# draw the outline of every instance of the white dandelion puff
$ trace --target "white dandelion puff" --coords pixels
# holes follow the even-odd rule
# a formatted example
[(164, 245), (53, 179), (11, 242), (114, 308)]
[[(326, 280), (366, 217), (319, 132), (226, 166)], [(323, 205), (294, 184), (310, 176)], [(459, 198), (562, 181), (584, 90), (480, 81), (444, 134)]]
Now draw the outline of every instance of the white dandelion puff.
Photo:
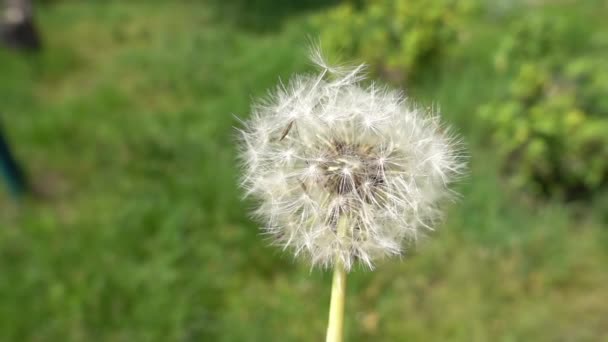
[[(465, 166), (459, 141), (447, 127), (441, 125), (434, 109), (424, 109), (414, 104), (400, 92), (375, 84), (365, 86), (364, 64), (353, 67), (333, 67), (327, 64), (319, 52), (314, 52), (311, 59), (321, 69), (317, 75), (295, 76), (286, 84), (282, 84), (264, 100), (253, 106), (251, 118), (241, 130), (240, 155), (244, 170), (242, 184), (247, 194), (260, 200), (255, 214), (264, 222), (266, 233), (278, 244), (300, 256), (306, 256), (314, 266), (331, 267), (339, 261), (348, 272), (357, 262), (371, 269), (377, 259), (402, 254), (407, 243), (426, 230), (431, 229), (441, 212), (438, 207), (442, 200), (453, 195), (448, 186), (462, 175)], [(342, 218), (348, 222), (345, 232), (338, 234), (338, 225)]]

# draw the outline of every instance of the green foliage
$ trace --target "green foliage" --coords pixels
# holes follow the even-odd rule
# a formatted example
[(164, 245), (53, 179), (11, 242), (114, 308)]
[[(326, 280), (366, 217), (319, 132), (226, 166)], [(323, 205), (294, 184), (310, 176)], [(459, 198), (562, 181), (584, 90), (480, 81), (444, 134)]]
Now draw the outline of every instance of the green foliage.
[(509, 92), (505, 97), (485, 106), (481, 110), (483, 117), (491, 122), (494, 128), (493, 139), (502, 156), (505, 168), (519, 186), (531, 184), (546, 193), (554, 193), (570, 196), (577, 196), (600, 187), (608, 181), (608, 102), (605, 95), (608, 91), (608, 70), (603, 59), (587, 57), (573, 60), (557, 68), (552, 68), (540, 63), (524, 63), (520, 65), (517, 75), (511, 82)]
[(506, 36), (502, 40), (494, 57), (494, 63), (497, 70), (504, 71), (509, 68), (517, 65), (523, 61), (539, 59), (543, 59), (545, 63), (563, 59), (565, 50), (565, 45), (564, 38), (568, 30), (567, 29), (568, 22), (561, 17), (551, 16), (543, 13), (533, 12), (527, 16), (524, 20), (516, 19), (507, 32)]
[(608, 182), (608, 102), (605, 95), (608, 91), (608, 66), (602, 52), (593, 46), (591, 37), (596, 32), (588, 26), (580, 26), (563, 13), (555, 14), (540, 12), (529, 13), (524, 17), (514, 19), (494, 56), (494, 65), (497, 71), (508, 74), (507, 88), (505, 93), (480, 109), (481, 117), (489, 122), (493, 130), (492, 139), (502, 158), (503, 169), (518, 187), (530, 186), (539, 192), (572, 198), (584, 196), (596, 191)]
[(267, 0), (206, 0), (208, 4), (214, 7), (224, 20), (228, 20), (234, 25), (241, 27), (245, 29), (260, 32), (275, 30), (281, 27), (284, 22), (290, 17), (307, 12), (336, 4), (340, 0), (289, 0), (285, 1)]
[(391, 80), (399, 82), (414, 77), (438, 59), (442, 58), (451, 53), (451, 48), (463, 40), (467, 33), (465, 23), (475, 11), (478, 3), (474, 0), (457, 1), (453, 0), (389, 0), (371, 1), (367, 0), (357, 5), (351, 2), (346, 2), (316, 19), (316, 23), (321, 29), (321, 40), (324, 47), (341, 55), (359, 58), (372, 66), (375, 72)]

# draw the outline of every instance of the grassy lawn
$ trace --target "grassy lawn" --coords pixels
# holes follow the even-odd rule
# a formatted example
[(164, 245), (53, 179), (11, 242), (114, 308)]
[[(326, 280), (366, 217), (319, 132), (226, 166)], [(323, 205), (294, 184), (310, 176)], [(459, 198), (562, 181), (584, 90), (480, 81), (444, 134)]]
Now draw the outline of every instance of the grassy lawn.
[[(251, 98), (264, 95), (279, 79), (310, 68), (305, 54), (309, 35), (305, 17), (292, 12), (279, 24), (258, 30), (229, 19), (205, 2), (51, 2), (38, 10), (45, 46), (43, 54), (30, 56), (0, 51), (0, 117), (19, 157), (24, 161), (35, 185), (45, 195), (16, 204), (0, 191), (0, 341), (318, 341), (324, 338), (331, 274), (315, 270), (268, 245), (246, 213), (252, 204), (241, 202), (237, 181), (233, 126), (238, 125), (237, 117), (246, 117)], [(355, 271), (349, 279), (346, 330), (348, 341), (598, 341), (608, 336), (608, 200), (604, 195), (588, 203), (541, 202), (510, 190), (501, 181), (494, 157), (473, 117), (478, 103), (501, 89), (501, 79), (479, 63), (463, 63), (448, 74), (430, 78), (411, 91), (424, 102), (436, 101), (470, 145), (471, 175), (458, 187), (464, 199), (449, 206), (448, 219), (433, 237), (419, 243), (404, 259), (382, 262), (375, 272)], [(474, 46), (465, 60), (476, 60), (492, 49), (501, 31), (490, 23), (482, 46)]]

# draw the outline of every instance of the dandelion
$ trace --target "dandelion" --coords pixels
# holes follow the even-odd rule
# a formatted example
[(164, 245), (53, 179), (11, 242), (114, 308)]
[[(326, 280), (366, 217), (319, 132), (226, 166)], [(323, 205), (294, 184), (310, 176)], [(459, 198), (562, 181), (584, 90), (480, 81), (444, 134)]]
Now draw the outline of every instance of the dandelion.
[(242, 184), (247, 194), (260, 200), (255, 215), (265, 224), (263, 231), (277, 244), (310, 261), (311, 265), (334, 269), (328, 341), (341, 340), (345, 279), (346, 275), (357, 263), (372, 270), (376, 261), (385, 257), (401, 255), (408, 241), (413, 241), (426, 230), (430, 230), (441, 215), (438, 205), (454, 193), (447, 187), (463, 173), (464, 165), (459, 142), (446, 126), (442, 126), (435, 112), (415, 105), (400, 92), (372, 83), (365, 85), (364, 65), (349, 67), (334, 67), (327, 64), (317, 51), (311, 57), (320, 70), (319, 74), (294, 76), (286, 85), (282, 84), (264, 100), (258, 102), (253, 106), (251, 118), (241, 131), (241, 155), (244, 171)]

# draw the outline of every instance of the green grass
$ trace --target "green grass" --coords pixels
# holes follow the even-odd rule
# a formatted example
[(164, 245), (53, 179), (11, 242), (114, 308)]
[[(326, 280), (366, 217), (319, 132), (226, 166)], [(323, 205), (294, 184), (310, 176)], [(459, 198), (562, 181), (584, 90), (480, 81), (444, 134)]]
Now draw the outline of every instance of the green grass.
[[(258, 31), (232, 24), (204, 3), (55, 2), (38, 10), (46, 51), (35, 57), (0, 51), (0, 109), (5, 128), (36, 185), (47, 197), (14, 204), (2, 193), (0, 200), (0, 341), (312, 341), (324, 339), (331, 274), (315, 270), (268, 245), (246, 213), (252, 203), (242, 203), (238, 189), (233, 126), (238, 125), (237, 117), (246, 117), (251, 98), (263, 95), (280, 79), (311, 68), (306, 59), (307, 28), (305, 14), (290, 16), (274, 29)], [(382, 262), (375, 272), (355, 271), (349, 278), (346, 333), (349, 341), (597, 341), (608, 336), (608, 229), (606, 195), (588, 204), (541, 202), (505, 187), (495, 166), (493, 150), (485, 145), (483, 128), (473, 120), (478, 102), (501, 89), (501, 79), (478, 63), (465, 63), (436, 81), (430, 79), (411, 91), (424, 102), (438, 101), (450, 122), (464, 134), (471, 151), (471, 174), (459, 187), (464, 199), (450, 206), (446, 223), (430, 238), (418, 244), (404, 259)], [(470, 55), (479, 57), (493, 48), (501, 29), (492, 25), (489, 35)]]

